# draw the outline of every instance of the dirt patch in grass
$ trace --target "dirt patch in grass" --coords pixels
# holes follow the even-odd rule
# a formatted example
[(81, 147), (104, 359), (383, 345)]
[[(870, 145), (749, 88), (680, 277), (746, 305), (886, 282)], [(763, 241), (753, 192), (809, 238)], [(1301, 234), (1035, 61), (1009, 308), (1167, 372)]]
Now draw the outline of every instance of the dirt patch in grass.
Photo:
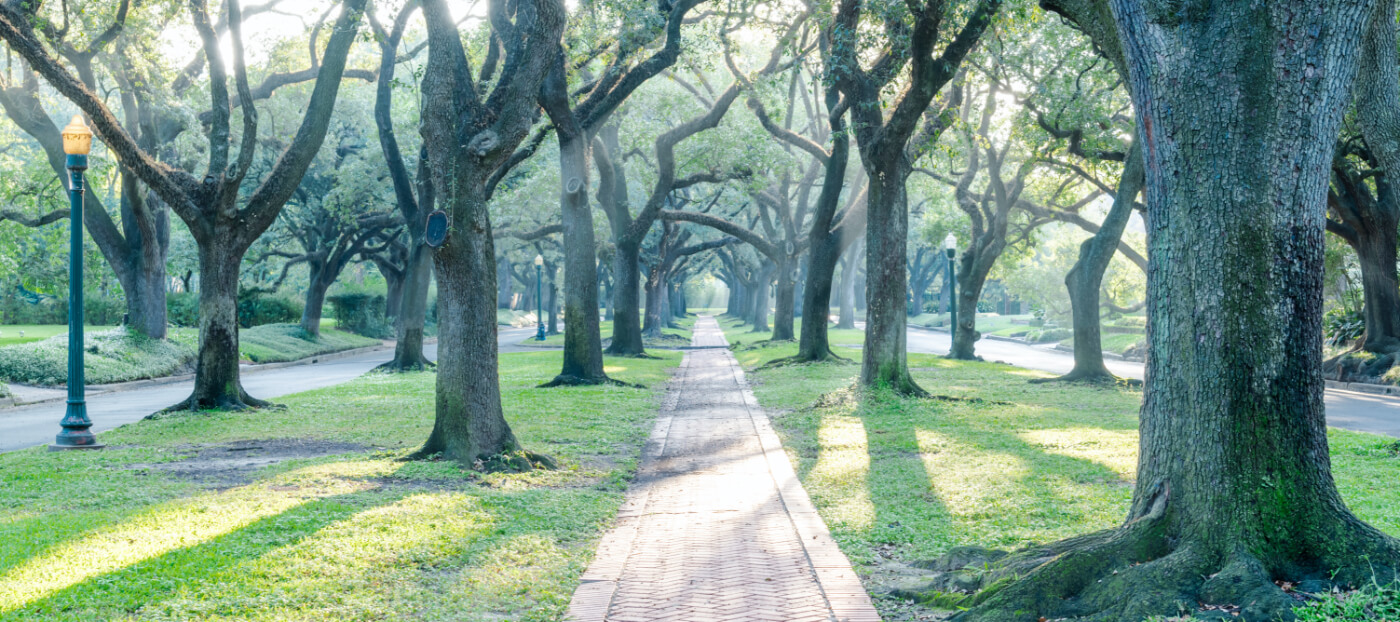
[(251, 482), (258, 471), (285, 461), (367, 451), (369, 447), (354, 443), (304, 439), (265, 439), (261, 440), (243, 440), (217, 444), (188, 445), (175, 448), (183, 454), (183, 459), (170, 462), (130, 465), (135, 470), (160, 471), (216, 489), (229, 488)]

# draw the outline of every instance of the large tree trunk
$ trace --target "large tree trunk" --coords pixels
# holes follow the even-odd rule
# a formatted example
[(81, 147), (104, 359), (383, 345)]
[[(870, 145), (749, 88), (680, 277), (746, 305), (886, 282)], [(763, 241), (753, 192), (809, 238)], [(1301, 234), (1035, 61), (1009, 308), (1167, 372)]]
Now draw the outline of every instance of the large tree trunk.
[(267, 406), (266, 402), (252, 398), (242, 389), (240, 377), (239, 327), (237, 317), (237, 300), (239, 268), (243, 251), (224, 238), (205, 238), (198, 243), (200, 275), (199, 301), (200, 307), (200, 330), (194, 389), (190, 397), (167, 410), (187, 410), (236, 409)]
[(635, 245), (623, 243), (617, 245), (614, 261), (613, 312), (613, 328), (611, 342), (607, 351), (609, 355), (638, 356), (645, 353), (642, 337), (642, 327), (639, 312), (640, 281), (639, 250)]
[(498, 260), (496, 265), (497, 279), (497, 308), (502, 309), (511, 309), (514, 302), (514, 295), (511, 288), (512, 278), (512, 274), (509, 259), (503, 256)]
[(1390, 217), (1382, 210), (1373, 210), (1374, 226), (1358, 230), (1356, 242), (1353, 246), (1358, 256), (1361, 268), (1364, 300), (1365, 339), (1363, 345), (1365, 351), (1380, 353), (1393, 353), (1400, 349), (1400, 283), (1397, 279), (1397, 221)]
[[(975, 344), (980, 338), (980, 334), (976, 329), (976, 320), (977, 306), (992, 265), (1000, 254), (1000, 244), (995, 244), (993, 248), (979, 249), (975, 247), (969, 250), (960, 258), (956, 281), (958, 302), (957, 317), (953, 319), (954, 326), (950, 358), (965, 360), (976, 360)], [(992, 257), (987, 257), (987, 253), (993, 253)]]
[(790, 341), (795, 338), (794, 325), (795, 285), (792, 272), (792, 260), (788, 259), (776, 267), (774, 319), (771, 340), (778, 341)]
[(861, 385), (868, 387), (886, 387), (902, 394), (917, 395), (924, 394), (909, 374), (906, 357), (907, 317), (905, 311), (908, 210), (905, 184), (911, 167), (900, 151), (894, 157), (896, 161), (875, 164), (881, 169), (870, 173), (866, 246), (866, 268), (868, 277), (866, 297), (867, 313), (861, 377)]
[(1323, 205), (1332, 150), (1355, 73), (1356, 42), (1368, 16), (1367, 3), (1344, 0), (1280, 0), (1264, 5), (1215, 3), (1159, 13), (1134, 0), (1112, 0), (1128, 54), (1131, 89), (1144, 139), (1149, 253), (1147, 326), (1149, 347), (1135, 492), (1123, 527), (1025, 551), (1000, 564), (1007, 572), (983, 572), (991, 582), (1015, 575), (959, 620), (1015, 621), (1065, 617), (1134, 620), (1219, 604), (1241, 605), (1238, 619), (1252, 621), (1289, 617), (1295, 601), (1274, 583), (1316, 578), (1354, 585), (1395, 574), (1400, 558), (1396, 541), (1355, 518), (1342, 503), (1331, 476), (1321, 377), (1323, 246)]
[(551, 335), (556, 335), (560, 333), (558, 328), (559, 320), (558, 287), (552, 278), (548, 280), (547, 309), (548, 316), (547, 325), (547, 333)]
[(859, 260), (863, 253), (863, 242), (857, 241), (848, 252), (842, 270), (840, 286), (839, 313), (836, 329), (855, 329), (855, 304), (857, 299), (855, 293), (856, 280)]
[(386, 291), (384, 317), (388, 320), (392, 320), (397, 327), (401, 308), (404, 283), (405, 278), (391, 271), (387, 272), (380, 271), (386, 282)]
[[(503, 415), (500, 398), (494, 310), (496, 286), (494, 282), (494, 248), (489, 235), (471, 234), (464, 228), (435, 253), (438, 278), (440, 311), (436, 413), (434, 428), (419, 455), (441, 454), (444, 458), (468, 464), (496, 454), (505, 454), (518, 449), (518, 444)], [(485, 207), (482, 203), (480, 217), (485, 219)]]
[[(440, 331), (434, 428), (416, 457), (438, 454), (468, 466), (481, 459), (484, 468), (531, 468), (531, 461), (520, 453), (520, 447), (503, 416), (498, 373), (496, 310), (499, 284), (494, 281), (497, 267), (488, 204), (487, 180), (527, 136), (538, 108), (536, 97), (547, 71), (558, 59), (566, 12), (558, 0), (523, 0), (516, 8), (531, 17), (517, 21), (514, 29), (494, 31), (506, 51), (505, 71), (482, 103), (469, 107), (461, 102), (475, 100), (468, 62), (454, 18), (444, 0), (421, 0), (430, 51), (421, 84), (421, 132), (430, 164), (432, 186), (438, 204), (449, 214), (452, 226), (448, 240), (433, 253), (439, 286)], [(505, 7), (493, 0), (490, 10), (505, 15)]]
[(798, 360), (809, 361), (825, 360), (833, 357), (828, 341), (828, 328), (832, 290), (835, 268), (841, 256), (840, 244), (829, 241), (824, 243), (816, 243), (809, 249), (806, 285), (803, 291), (803, 318), (799, 341)]
[(394, 371), (419, 371), (433, 365), (425, 356), (423, 350), (428, 296), (433, 270), (431, 249), (419, 242), (414, 244), (408, 255), (400, 295), (400, 312), (397, 324), (397, 335), (394, 358), (380, 368)]
[(756, 279), (756, 284), (752, 295), (750, 316), (751, 332), (757, 333), (770, 331), (768, 320), (768, 314), (770, 306), (770, 292), (774, 268), (773, 264), (769, 261), (765, 260), (759, 274)]
[(163, 256), (159, 262), (147, 262), (135, 261), (132, 278), (121, 281), (125, 296), (127, 323), (128, 328), (153, 339), (164, 339), (167, 334), (168, 321), (166, 299), (167, 277)]
[(562, 190), (561, 194), (564, 254), (564, 273), (565, 341), (561, 372), (550, 385), (583, 384), (596, 383), (607, 379), (603, 369), (597, 284), (595, 240), (592, 215), (588, 199), (588, 157), (591, 138), (559, 131)]
[(645, 337), (658, 338), (662, 336), (663, 310), (665, 291), (664, 277), (661, 273), (661, 266), (653, 266), (649, 271), (648, 278), (646, 283), (645, 308), (645, 317), (641, 332)]
[(1098, 232), (1081, 245), (1077, 261), (1065, 278), (1070, 300), (1073, 321), (1074, 367), (1070, 372), (1056, 380), (1097, 382), (1118, 380), (1105, 366), (1102, 348), (1100, 313), (1100, 292), (1104, 275), (1119, 244), (1124, 230), (1131, 216), (1133, 205), (1145, 181), (1142, 151), (1135, 138), (1130, 144), (1114, 201)]
[(324, 303), (326, 294), (331, 284), (325, 277), (326, 266), (309, 263), (310, 278), (302, 317), (300, 323), (301, 329), (308, 334), (314, 336), (319, 336)]

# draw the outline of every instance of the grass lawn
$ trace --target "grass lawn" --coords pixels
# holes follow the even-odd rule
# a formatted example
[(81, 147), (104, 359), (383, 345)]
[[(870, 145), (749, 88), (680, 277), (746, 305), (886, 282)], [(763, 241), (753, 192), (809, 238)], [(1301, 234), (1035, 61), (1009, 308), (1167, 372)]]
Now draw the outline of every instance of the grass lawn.
[[(690, 316), (676, 320), (677, 328), (665, 328), (661, 331), (666, 337), (659, 340), (644, 338), (644, 345), (651, 347), (674, 347), (690, 345), (692, 338), (692, 332), (695, 316)], [(532, 336), (518, 343), (523, 346), (544, 346), (559, 347), (564, 345), (564, 335), (561, 333), (553, 335), (547, 335), (546, 340), (542, 342), (537, 340)], [(600, 323), (600, 333), (605, 341), (610, 339), (613, 329), (613, 321), (603, 319)], [(559, 322), (562, 330), (563, 322)]]
[[(1144, 342), (1145, 338), (1145, 334), (1119, 333), (1101, 333), (1101, 346), (1104, 351), (1118, 354), (1122, 354), (1139, 343)], [(1060, 345), (1073, 347), (1073, 337), (1060, 341)]]
[(516, 311), (508, 309), (497, 309), (497, 315), (498, 325), (518, 327), (533, 326), (537, 324), (535, 312)]
[(313, 337), (306, 333), (296, 324), (271, 324), (241, 330), (239, 336), (240, 353), (243, 358), (256, 363), (267, 363), (293, 361), (324, 354), (380, 345), (382, 341), (334, 329), (322, 328), (318, 337)]
[[(119, 327), (93, 330), (85, 333), (85, 373), (88, 384), (103, 384), (169, 376), (191, 371), (197, 352), (198, 328), (170, 327), (167, 340), (150, 340)], [(319, 338), (308, 339), (296, 324), (275, 324), (240, 330), (240, 348), (243, 359), (258, 363), (290, 361), (318, 355), (381, 344), (380, 340), (367, 338), (333, 329), (323, 329)], [(42, 327), (63, 330), (41, 341), (0, 347), (0, 380), (42, 386), (63, 385), (67, 380), (67, 327)]]
[[(917, 381), (931, 393), (988, 400), (976, 403), (840, 394), (817, 407), (819, 396), (851, 387), (859, 373), (859, 365), (826, 364), (772, 368), (748, 373), (758, 399), (768, 410), (801, 479), (836, 538), (874, 595), (882, 595), (904, 563), (934, 558), (956, 545), (974, 545), (1011, 549), (1120, 525), (1130, 501), (1136, 466), (1139, 390), (1028, 384), (1028, 379), (1048, 374), (990, 363), (957, 362), (930, 355), (910, 355), (909, 364)], [(1359, 516), (1388, 533), (1400, 535), (1400, 490), (1390, 484), (1400, 477), (1400, 446), (1394, 438), (1330, 429), (1332, 468), (1344, 499)], [(747, 370), (796, 351), (794, 343), (762, 348), (737, 348), (735, 354)], [(876, 601), (886, 620), (926, 619), (927, 610), (883, 596)], [(860, 342), (857, 331), (833, 331), (833, 343)], [(838, 354), (859, 361), (860, 349), (836, 348)]]
[(607, 373), (649, 389), (609, 386), (536, 389), (558, 371), (555, 353), (522, 353), (501, 356), (503, 400), (514, 431), (525, 447), (559, 457), (562, 471), (483, 475), (448, 462), (398, 462), (426, 438), (433, 418), (433, 374), (373, 375), (342, 386), (285, 397), (286, 410), (198, 415), (139, 422), (104, 434), (105, 451), (49, 453), (40, 448), (0, 455), (0, 621), (253, 620), (491, 620), (534, 621), (559, 620), (600, 536), (619, 506), (678, 353), (659, 353), (660, 360), (607, 359)]
[[(66, 325), (0, 325), (0, 347), (41, 341), (62, 334), (67, 335), (68, 329)], [(101, 326), (85, 326), (85, 332), (89, 333), (107, 330), (113, 327)]]

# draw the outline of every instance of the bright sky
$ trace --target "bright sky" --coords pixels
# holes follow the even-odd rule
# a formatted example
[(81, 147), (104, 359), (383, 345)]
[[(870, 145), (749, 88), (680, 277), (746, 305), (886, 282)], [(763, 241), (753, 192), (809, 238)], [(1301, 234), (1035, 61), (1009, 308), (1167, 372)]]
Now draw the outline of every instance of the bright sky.
[[(332, 4), (339, 4), (331, 0), (280, 0), (273, 12), (262, 13), (246, 19), (243, 28), (244, 45), (248, 66), (253, 67), (266, 61), (270, 52), (277, 44), (290, 39), (301, 39)], [(200, 50), (199, 38), (191, 27), (173, 28), (166, 37), (164, 50), (168, 59), (178, 59), (181, 65), (191, 61)], [(455, 18), (459, 19), (472, 13), (484, 14), (485, 3), (478, 0), (446, 0)], [(375, 2), (378, 18), (387, 26), (404, 2)], [(231, 70), (232, 46), (230, 37), (226, 35), (222, 40), (221, 50), (226, 64)], [(261, 4), (266, 0), (242, 0), (243, 7)], [(335, 20), (333, 15), (327, 24)], [(215, 15), (210, 18), (217, 21)]]

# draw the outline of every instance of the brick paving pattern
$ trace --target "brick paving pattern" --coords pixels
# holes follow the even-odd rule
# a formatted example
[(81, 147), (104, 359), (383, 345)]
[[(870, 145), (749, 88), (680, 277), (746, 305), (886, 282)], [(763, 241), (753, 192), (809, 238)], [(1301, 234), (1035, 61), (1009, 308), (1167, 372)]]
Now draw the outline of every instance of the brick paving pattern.
[(569, 619), (576, 622), (745, 621), (798, 622), (879, 622), (879, 618), (861, 584), (807, 497), (764, 413), (757, 404), (714, 318), (701, 316), (696, 322), (693, 345), (700, 349), (687, 351), (647, 445), (642, 465), (613, 528), (600, 540), (597, 557), (582, 579), (570, 605)]

